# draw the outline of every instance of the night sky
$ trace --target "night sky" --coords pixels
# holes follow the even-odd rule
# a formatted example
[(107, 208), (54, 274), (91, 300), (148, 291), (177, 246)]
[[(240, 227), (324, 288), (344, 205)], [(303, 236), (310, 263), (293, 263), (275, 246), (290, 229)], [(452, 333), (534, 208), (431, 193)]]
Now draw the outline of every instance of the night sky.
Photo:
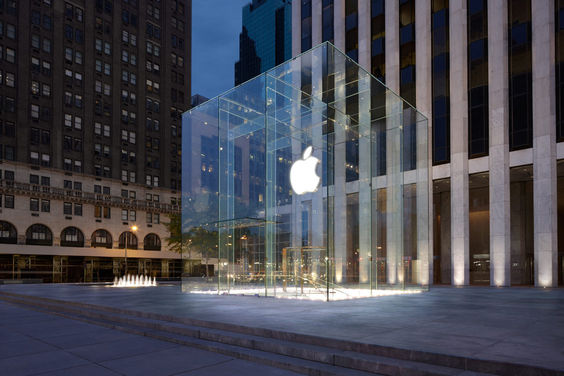
[(234, 86), (234, 64), (238, 60), (239, 50), (239, 35), (242, 25), (242, 7), (251, 0), (193, 0), (192, 5), (192, 90), (192, 95), (197, 94), (210, 98), (218, 95)]

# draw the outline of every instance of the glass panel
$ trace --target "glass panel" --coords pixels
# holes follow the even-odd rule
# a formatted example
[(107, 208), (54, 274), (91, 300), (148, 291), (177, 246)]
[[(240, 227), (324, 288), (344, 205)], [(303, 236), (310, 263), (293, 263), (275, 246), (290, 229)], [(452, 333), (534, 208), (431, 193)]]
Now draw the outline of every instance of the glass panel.
[(295, 297), (326, 300), (400, 293), (408, 286), (420, 290), (428, 285), (429, 263), (428, 214), (427, 120), (413, 108), (331, 44), (325, 43), (185, 113), (183, 119), (183, 147), (192, 152), (183, 156), (183, 231), (188, 259), (199, 253), (206, 264), (213, 264), (217, 273), (209, 271), (207, 281), (183, 279), (184, 291)]

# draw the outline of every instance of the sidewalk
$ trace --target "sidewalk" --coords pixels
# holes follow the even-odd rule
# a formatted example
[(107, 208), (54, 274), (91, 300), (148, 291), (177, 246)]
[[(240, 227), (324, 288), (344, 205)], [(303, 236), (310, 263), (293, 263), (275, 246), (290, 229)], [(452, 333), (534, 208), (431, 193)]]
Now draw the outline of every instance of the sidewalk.
[(17, 286), (0, 286), (0, 291), (4, 291), (164, 314), (307, 334), (444, 354), (519, 363), (564, 370), (564, 289), (508, 288), (433, 288), (428, 293), (331, 302), (317, 302), (267, 298), (186, 294), (181, 292), (179, 286), (138, 289), (117, 289), (99, 286), (59, 285), (37, 285)]

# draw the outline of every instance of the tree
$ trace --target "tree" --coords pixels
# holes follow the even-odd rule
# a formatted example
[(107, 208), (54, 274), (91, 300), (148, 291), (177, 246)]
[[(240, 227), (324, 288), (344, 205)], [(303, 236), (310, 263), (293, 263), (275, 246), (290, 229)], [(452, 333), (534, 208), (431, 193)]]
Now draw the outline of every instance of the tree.
[(218, 231), (210, 231), (200, 226), (199, 227), (195, 227), (189, 230), (186, 236), (186, 239), (189, 244), (189, 248), (193, 247), (199, 250), (204, 257), (206, 266), (206, 277), (209, 277), (209, 270), (208, 259), (211, 257), (217, 257), (218, 251)]
[(169, 215), (170, 222), (163, 223), (167, 229), (169, 235), (166, 239), (170, 251), (172, 251), (181, 254), (185, 243), (185, 239), (183, 239), (181, 228), (181, 214), (177, 213), (174, 213)]

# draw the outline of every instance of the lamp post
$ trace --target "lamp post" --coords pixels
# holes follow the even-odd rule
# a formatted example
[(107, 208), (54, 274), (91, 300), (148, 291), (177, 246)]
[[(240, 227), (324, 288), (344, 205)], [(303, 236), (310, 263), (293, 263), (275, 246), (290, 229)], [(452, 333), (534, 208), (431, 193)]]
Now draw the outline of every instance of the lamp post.
[[(127, 245), (129, 234), (130, 233), (126, 233), (125, 236), (125, 244), (124, 248), (125, 252), (125, 276), (127, 276), (128, 267), (127, 260)], [(134, 225), (130, 227), (130, 231), (134, 234), (137, 230), (139, 228), (135, 225)]]

